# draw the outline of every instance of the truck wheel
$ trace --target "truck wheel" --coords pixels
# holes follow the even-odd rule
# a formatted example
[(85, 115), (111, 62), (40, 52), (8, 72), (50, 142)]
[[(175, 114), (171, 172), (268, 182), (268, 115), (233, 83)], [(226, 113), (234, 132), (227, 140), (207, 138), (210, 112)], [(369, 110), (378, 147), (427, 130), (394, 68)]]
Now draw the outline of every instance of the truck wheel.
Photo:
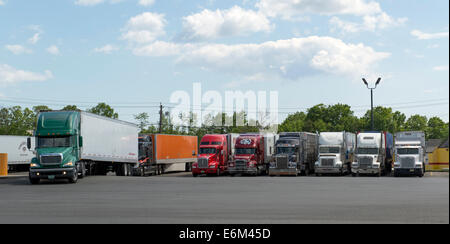
[(76, 183), (77, 183), (78, 177), (78, 172), (75, 167), (75, 171), (73, 177), (72, 177), (68, 179), (69, 183), (73, 184)]
[(34, 185), (39, 184), (40, 183), (40, 179), (38, 178), (32, 178), (30, 177), (29, 179), (31, 184)]
[(84, 162), (81, 162), (80, 165), (80, 169), (81, 173), (79, 177), (81, 179), (85, 177), (86, 175), (86, 167)]

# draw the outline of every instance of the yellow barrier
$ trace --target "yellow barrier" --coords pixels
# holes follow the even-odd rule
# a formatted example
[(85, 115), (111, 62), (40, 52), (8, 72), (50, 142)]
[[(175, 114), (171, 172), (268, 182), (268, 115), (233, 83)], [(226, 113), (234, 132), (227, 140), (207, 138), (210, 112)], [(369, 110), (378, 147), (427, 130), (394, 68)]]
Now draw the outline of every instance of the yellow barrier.
[(7, 176), (8, 174), (8, 154), (4, 153), (0, 153), (0, 176)]

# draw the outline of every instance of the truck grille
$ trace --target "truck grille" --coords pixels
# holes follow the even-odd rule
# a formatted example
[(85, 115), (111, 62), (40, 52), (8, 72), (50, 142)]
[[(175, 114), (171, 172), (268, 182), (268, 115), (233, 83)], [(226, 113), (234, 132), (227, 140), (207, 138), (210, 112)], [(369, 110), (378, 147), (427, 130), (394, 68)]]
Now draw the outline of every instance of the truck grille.
[(206, 158), (199, 158), (198, 161), (198, 167), (201, 168), (208, 168), (208, 159)]
[(243, 160), (236, 160), (235, 167), (238, 169), (245, 169), (247, 165), (247, 162)]
[(360, 157), (358, 158), (359, 166), (360, 168), (365, 169), (369, 168), (369, 166), (372, 166), (373, 162), (373, 158), (369, 157)]
[(415, 164), (415, 160), (414, 157), (403, 157), (405, 158), (400, 158), (401, 168), (414, 168)]
[(62, 155), (60, 154), (56, 154), (54, 155), (42, 155), (40, 156), (40, 160), (42, 165), (60, 165), (62, 162)]
[(330, 158), (324, 158), (326, 159), (321, 159), (321, 166), (329, 166), (327, 167), (331, 166), (334, 166), (334, 159)]
[(278, 169), (287, 169), (288, 167), (288, 157), (286, 156), (280, 156), (276, 157), (276, 164)]

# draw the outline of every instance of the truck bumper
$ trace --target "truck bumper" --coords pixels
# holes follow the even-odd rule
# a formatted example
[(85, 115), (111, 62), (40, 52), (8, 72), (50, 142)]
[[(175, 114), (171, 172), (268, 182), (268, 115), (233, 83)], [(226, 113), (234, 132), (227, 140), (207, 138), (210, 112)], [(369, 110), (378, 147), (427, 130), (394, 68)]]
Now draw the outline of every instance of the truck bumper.
[(342, 167), (315, 167), (315, 173), (324, 174), (339, 174), (344, 171)]
[(258, 173), (258, 171), (256, 167), (241, 169), (242, 168), (229, 167), (228, 169), (228, 173), (232, 175), (236, 174), (253, 175), (257, 175)]
[(75, 169), (73, 168), (55, 168), (51, 169), (30, 169), (29, 173), (29, 177), (33, 179), (60, 179), (73, 178), (75, 173)]
[(381, 172), (381, 169), (379, 168), (370, 168), (364, 169), (356, 168), (352, 168), (352, 173), (357, 174), (377, 174)]
[(406, 168), (395, 168), (394, 170), (394, 174), (397, 175), (422, 175), (423, 173), (423, 169), (421, 168), (410, 168), (412, 169)]
[(217, 168), (192, 168), (192, 173), (195, 174), (199, 175), (210, 174), (217, 174)]
[(269, 176), (297, 176), (298, 174), (298, 170), (295, 168), (280, 169), (274, 168), (269, 168)]

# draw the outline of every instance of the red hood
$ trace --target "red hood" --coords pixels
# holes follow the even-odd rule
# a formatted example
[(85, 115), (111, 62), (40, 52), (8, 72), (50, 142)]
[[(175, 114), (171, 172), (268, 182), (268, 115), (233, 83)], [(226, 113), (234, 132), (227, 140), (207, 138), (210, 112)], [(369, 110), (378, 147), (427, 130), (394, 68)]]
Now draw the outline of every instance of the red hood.
[(217, 154), (200, 154), (199, 153), (198, 158), (207, 158), (208, 160), (208, 162), (214, 161), (218, 161), (218, 159)]
[(235, 155), (234, 157), (237, 161), (238, 159), (242, 160), (245, 160), (250, 161), (255, 160), (255, 155)]

